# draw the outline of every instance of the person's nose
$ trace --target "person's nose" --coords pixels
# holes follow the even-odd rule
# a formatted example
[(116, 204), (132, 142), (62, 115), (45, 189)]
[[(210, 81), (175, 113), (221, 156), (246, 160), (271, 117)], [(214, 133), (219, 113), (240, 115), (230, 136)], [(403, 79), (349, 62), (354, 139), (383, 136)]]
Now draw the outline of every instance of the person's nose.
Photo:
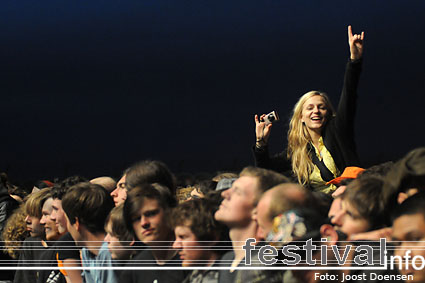
[(173, 244), (172, 247), (175, 249), (181, 249), (181, 248), (182, 244), (181, 246), (181, 241), (177, 239), (176, 239)]
[(142, 216), (141, 217), (141, 225), (143, 229), (148, 229), (150, 227), (150, 223), (148, 217)]
[(26, 216), (24, 221), (28, 223), (29, 222), (31, 221), (29, 221), (30, 219), (29, 215)]
[(345, 212), (343, 210), (339, 210), (341, 211), (338, 211), (335, 215), (331, 217), (331, 223), (338, 226), (341, 226), (342, 222), (342, 218)]
[(229, 199), (232, 191), (232, 188), (228, 188), (230, 189), (224, 190), (221, 194), (221, 196), (226, 199)]
[(118, 194), (117, 193), (118, 188), (116, 188), (109, 194), (113, 197), (117, 197)]

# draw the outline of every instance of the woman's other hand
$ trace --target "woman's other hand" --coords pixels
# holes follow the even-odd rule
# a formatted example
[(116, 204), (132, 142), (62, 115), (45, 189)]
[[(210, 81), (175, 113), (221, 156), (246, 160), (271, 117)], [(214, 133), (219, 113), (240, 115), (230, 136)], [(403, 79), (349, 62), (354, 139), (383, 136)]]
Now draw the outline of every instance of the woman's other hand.
[(267, 125), (264, 121), (264, 116), (265, 118), (266, 114), (262, 114), (259, 119), (258, 115), (255, 115), (256, 133), (256, 145), (261, 147), (267, 144), (271, 131), (272, 124), (271, 123)]

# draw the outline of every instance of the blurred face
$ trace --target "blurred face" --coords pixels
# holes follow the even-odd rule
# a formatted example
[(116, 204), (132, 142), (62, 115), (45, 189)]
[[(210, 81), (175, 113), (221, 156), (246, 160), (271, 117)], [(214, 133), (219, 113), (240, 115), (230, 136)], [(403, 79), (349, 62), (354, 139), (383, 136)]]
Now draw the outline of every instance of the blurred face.
[(33, 216), (27, 215), (25, 219), (26, 225), (27, 227), (27, 231), (31, 231), (30, 232), (31, 237), (39, 237), (43, 238), (44, 236), (44, 229), (42, 225), (40, 225), (40, 218)]
[(110, 221), (106, 227), (105, 226), (106, 235), (104, 241), (108, 243), (108, 248), (111, 254), (111, 258), (121, 260), (129, 259), (131, 254), (131, 248), (128, 246), (123, 246), (119, 240), (116, 236), (113, 236), (112, 229), (112, 224)]
[(186, 226), (177, 226), (174, 230), (176, 238), (173, 244), (173, 248), (179, 250), (180, 259), (182, 260), (182, 266), (186, 267), (189, 266), (204, 266), (209, 262), (205, 262), (201, 260), (209, 258), (206, 256), (207, 250), (204, 251), (205, 247), (198, 242), (196, 236), (192, 232), (190, 228)]
[(144, 200), (139, 214), (134, 217), (133, 226), (134, 231), (137, 238), (144, 243), (148, 245), (153, 241), (158, 241), (165, 240), (169, 236), (169, 232), (166, 226), (164, 216), (164, 210), (159, 204), (157, 200), (145, 198)]
[[(419, 270), (415, 270), (412, 265), (412, 259), (416, 256), (425, 257), (425, 221), (424, 216), (420, 213), (416, 214), (404, 215), (397, 218), (393, 223), (393, 233), (392, 235), (393, 241), (399, 241), (398, 246), (395, 250), (395, 255), (403, 258), (403, 269), (399, 270), (402, 275), (413, 275), (413, 281), (409, 280), (409, 282), (425, 282), (425, 269)], [(409, 268), (405, 269), (405, 260), (403, 256), (410, 256), (408, 267)], [(416, 260), (415, 265), (417, 268), (421, 266), (421, 260)], [(409, 242), (402, 242), (404, 241), (411, 241)], [(396, 265), (398, 268), (398, 263)]]
[(79, 233), (77, 226), (78, 228), (77, 222), (74, 222), (74, 224), (71, 224), (68, 217), (65, 212), (65, 214), (67, 225), (67, 229), (69, 233), (70, 233), (76, 244), (77, 245), (82, 246), (84, 245), (84, 241), (83, 243), (82, 238), (80, 232)]
[(357, 209), (350, 205), (350, 203), (343, 198), (340, 203), (340, 208), (332, 218), (330, 223), (334, 224), (336, 229), (344, 233), (348, 236), (359, 233), (363, 232), (367, 232), (369, 229), (369, 222), (365, 218), (361, 217)]
[(229, 227), (243, 227), (249, 224), (252, 220), (252, 213), (255, 207), (256, 190), (257, 182), (256, 178), (249, 176), (242, 176), (233, 183), (231, 188), (222, 193), (223, 200), (218, 210), (215, 214), (215, 219), (225, 224)]
[(313, 130), (318, 130), (322, 128), (326, 121), (328, 110), (324, 100), (322, 96), (318, 95), (314, 95), (305, 102), (303, 106), (302, 115), (301, 119), (308, 129)]
[(115, 205), (116, 206), (117, 206), (125, 201), (127, 197), (126, 180), (126, 175), (123, 175), (119, 181), (118, 181), (115, 189), (111, 192), (111, 197), (112, 195)]
[(53, 200), (54, 199), (50, 198), (44, 202), (42, 210), (42, 217), (40, 220), (40, 224), (44, 226), (45, 233), (46, 237), (46, 240), (52, 241), (53, 240), (57, 240), (60, 238), (61, 234), (60, 234), (56, 225), (55, 221), (52, 220), (50, 216), (52, 212), (52, 206)]
[(263, 198), (261, 198), (257, 205), (256, 216), (255, 218), (258, 224), (257, 237), (260, 239), (265, 239), (268, 234), (272, 229), (273, 225), (273, 220), (269, 218), (269, 213), (271, 198), (271, 194), (266, 193)]
[(52, 205), (52, 212), (50, 216), (50, 217), (55, 223), (59, 232), (62, 234), (66, 232), (67, 232), (67, 224), (65, 214), (62, 208), (61, 201), (60, 199), (54, 199)]

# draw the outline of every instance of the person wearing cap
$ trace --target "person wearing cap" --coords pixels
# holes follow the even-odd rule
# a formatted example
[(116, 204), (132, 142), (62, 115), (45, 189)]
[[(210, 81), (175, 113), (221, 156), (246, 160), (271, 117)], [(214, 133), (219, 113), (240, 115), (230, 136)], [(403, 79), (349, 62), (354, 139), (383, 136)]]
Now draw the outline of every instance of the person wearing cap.
[(254, 153), (257, 166), (281, 172), (290, 172), (300, 184), (310, 187), (314, 190), (329, 193), (335, 190), (334, 184), (326, 185), (327, 182), (340, 175), (345, 167), (359, 164), (359, 159), (357, 155), (354, 138), (354, 119), (356, 110), (357, 86), (361, 72), (364, 32), (353, 35), (351, 26), (348, 26), (348, 39), (350, 50), (350, 59), (347, 65), (342, 93), (337, 111), (335, 112), (329, 99), (325, 93), (318, 91), (310, 91), (303, 95), (296, 104), (289, 124), (288, 139), (288, 145), (286, 151), (270, 158), (267, 145), (271, 130), (272, 124), (267, 124), (264, 120), (265, 114), (259, 116), (255, 114), (256, 134), (256, 143), (254, 147)]
[[(365, 245), (373, 247), (380, 247), (379, 242), (350, 242), (346, 241), (345, 236), (332, 226), (327, 218), (312, 207), (299, 207), (287, 211), (279, 215), (274, 218), (272, 228), (266, 239), (269, 244), (281, 251), (284, 246), (293, 245), (298, 246), (300, 250), (305, 250), (304, 245), (309, 241), (316, 247), (308, 256), (309, 266), (310, 268), (306, 270), (292, 270), (285, 272), (283, 282), (326, 282), (323, 277), (327, 276), (328, 278), (332, 275), (337, 279), (332, 282), (377, 282), (370, 276), (398, 276), (398, 271), (390, 268), (384, 269), (379, 265), (381, 249), (373, 248), (372, 255), (372, 263), (365, 265), (356, 263), (353, 259), (358, 256), (365, 257), (364, 251), (360, 249), (356, 251), (356, 246)], [(295, 267), (301, 267), (307, 264), (307, 253), (302, 251), (298, 254), (301, 260)], [(344, 258), (344, 270), (340, 269), (333, 269), (333, 267), (341, 267), (338, 261)], [(349, 267), (369, 267), (362, 270), (359, 269), (355, 270)], [(322, 245), (326, 246), (326, 255), (322, 254)], [(332, 246), (337, 246), (339, 254), (334, 252)], [(324, 269), (315, 269), (310, 265), (323, 268)], [(326, 258), (326, 263), (321, 262), (323, 258)], [(375, 270), (369, 268), (374, 266), (378, 268)]]

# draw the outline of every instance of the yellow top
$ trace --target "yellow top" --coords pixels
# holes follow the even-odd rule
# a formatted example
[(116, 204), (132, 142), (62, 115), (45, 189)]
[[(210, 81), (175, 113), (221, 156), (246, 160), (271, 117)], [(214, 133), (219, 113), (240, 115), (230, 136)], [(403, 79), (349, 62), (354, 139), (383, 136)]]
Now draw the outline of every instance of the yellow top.
[[(324, 138), (320, 137), (319, 142), (319, 149), (313, 144), (317, 157), (321, 160), (323, 159), (324, 163), (329, 170), (333, 173), (335, 179), (340, 173), (330, 153), (325, 146), (322, 139)], [(319, 168), (314, 164), (314, 171), (310, 174), (310, 178), (309, 182), (316, 192), (317, 191), (323, 192), (329, 194), (333, 192), (336, 188), (334, 184), (326, 185), (326, 181), (322, 179)]]

